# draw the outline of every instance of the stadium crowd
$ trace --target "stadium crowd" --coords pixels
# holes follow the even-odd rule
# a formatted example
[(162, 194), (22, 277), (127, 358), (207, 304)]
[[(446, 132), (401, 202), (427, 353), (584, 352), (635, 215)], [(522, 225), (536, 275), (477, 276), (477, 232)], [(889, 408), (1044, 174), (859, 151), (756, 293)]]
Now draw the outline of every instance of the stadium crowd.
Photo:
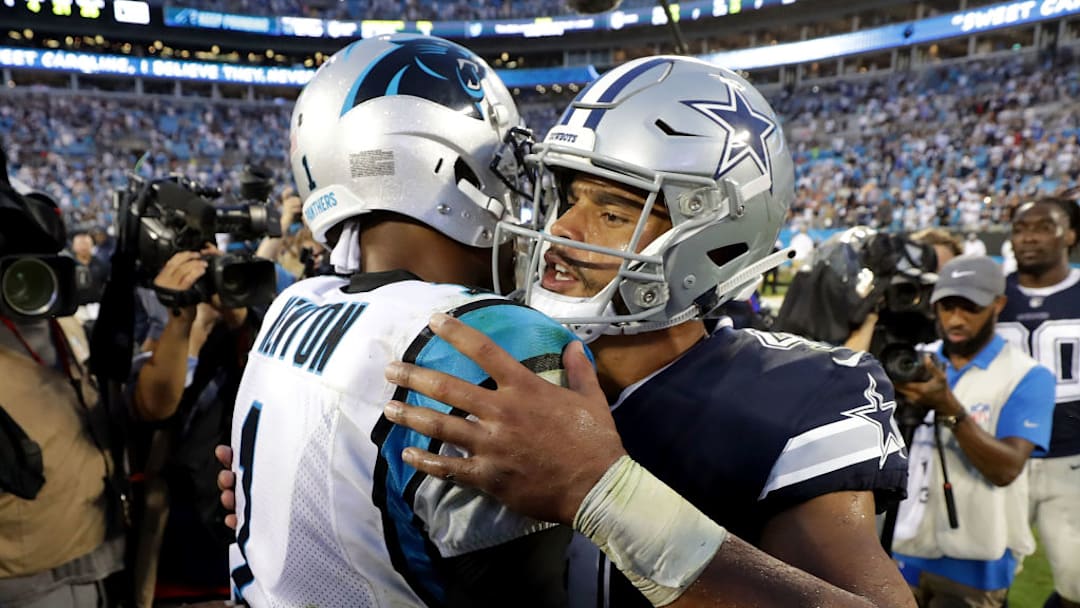
[[(222, 439), (232, 427), (232, 443), (246, 484), (236, 487), (237, 504), (242, 528), (238, 531), (239, 560), (235, 555), (228, 560), (237, 567), (231, 571), (234, 594), (271, 600), (279, 590), (267, 581), (259, 553), (279, 547), (263, 529), (251, 536), (251, 477), (254, 465), (254, 441), (261, 418), (261, 443), (266, 444), (268, 435), (289, 435), (296, 429), (275, 416), (273, 403), (262, 418), (263, 397), (293, 403), (298, 400), (270, 386), (280, 380), (282, 371), (297, 374), (314, 372), (316, 361), (306, 370), (301, 367), (322, 333), (341, 310), (345, 315), (316, 353), (324, 367), (349, 327), (373, 300), (371, 294), (385, 286), (365, 286), (359, 280), (379, 272), (383, 263), (389, 273), (401, 259), (417, 264), (415, 276), (437, 283), (474, 284), (471, 266), (475, 263), (484, 277), (488, 273), (488, 256), (475, 257), (476, 244), (450, 235), (459, 214), (449, 214), (446, 193), (431, 196), (430, 201), (438, 202), (439, 217), (450, 215), (447, 226), (434, 226), (426, 241), (416, 236), (417, 222), (376, 216), (377, 221), (359, 220), (361, 205), (352, 201), (368, 201), (365, 191), (346, 198), (339, 191), (322, 194), (316, 191), (316, 181), (324, 188), (332, 180), (341, 180), (342, 188), (352, 188), (357, 167), (350, 165), (349, 171), (329, 170), (329, 158), (343, 159), (342, 148), (329, 145), (330, 137), (354, 147), (350, 159), (370, 151), (364, 139), (353, 135), (386, 123), (397, 124), (387, 116), (393, 111), (410, 110), (393, 98), (385, 107), (368, 106), (369, 115), (355, 114), (339, 121), (347, 113), (336, 110), (342, 107), (341, 98), (309, 92), (320, 90), (310, 84), (297, 109), (298, 116), (308, 116), (308, 121), (298, 120), (290, 128), (291, 103), (240, 101), (179, 96), (180, 87), (175, 97), (67, 91), (16, 90), (0, 94), (0, 133), (4, 133), (3, 147), (12, 177), (55, 198), (70, 232), (71, 250), (81, 266), (104, 268), (104, 262), (92, 256), (105, 257), (107, 239), (103, 228), (115, 223), (110, 209), (113, 192), (127, 183), (130, 173), (145, 175), (182, 174), (203, 185), (222, 189), (235, 195), (244, 180), (250, 187), (253, 164), (272, 168), (274, 184), (251, 199), (282, 200), (281, 237), (273, 236), (261, 241), (258, 254), (278, 262), (277, 292), (302, 273), (307, 275), (320, 263), (331, 263), (339, 273), (362, 271), (346, 283), (344, 279), (325, 279), (343, 282), (333, 290), (324, 290), (336, 297), (347, 293), (348, 309), (312, 290), (324, 279), (300, 283), (286, 291), (269, 310), (264, 307), (266, 303), (252, 299), (227, 300), (224, 262), (215, 258), (223, 253), (212, 245), (213, 228), (200, 235), (200, 251), (174, 251), (153, 279), (154, 291), (144, 290), (135, 303), (135, 326), (147, 325), (143, 334), (132, 335), (131, 345), (114, 340), (121, 359), (137, 344), (136, 363), (127, 380), (135, 387), (121, 398), (131, 397), (131, 415), (136, 443), (148, 442), (144, 467), (128, 480), (136, 491), (145, 494), (144, 512), (135, 519), (157, 528), (157, 536), (147, 535), (140, 540), (134, 563), (138, 565), (132, 573), (141, 605), (166, 597), (176, 602), (225, 596), (229, 591), (221, 577), (227, 568), (223, 541), (233, 540), (235, 536), (220, 526), (224, 514), (211, 478), (218, 465), (210, 459), (208, 446)], [(969, 419), (967, 400), (951, 394), (959, 374), (966, 373), (975, 353), (983, 353), (987, 343), (998, 349), (986, 356), (988, 362), (1004, 347), (1004, 338), (993, 338), (998, 315), (1006, 300), (1002, 296), (1007, 287), (1030, 297), (1030, 309), (1044, 309), (1044, 299), (1053, 295), (1045, 290), (1046, 285), (1030, 283), (1033, 278), (1069, 287), (1075, 285), (1080, 271), (1068, 270), (1067, 252), (1075, 244), (1076, 206), (1069, 200), (1060, 210), (1052, 202), (1026, 202), (1040, 196), (1059, 195), (1075, 188), (1080, 177), (1080, 155), (1077, 150), (1078, 132), (1072, 102), (1080, 88), (1080, 65), (1071, 56), (1040, 56), (1037, 59), (1021, 54), (969, 63), (943, 64), (904, 74), (858, 77), (833, 82), (816, 82), (797, 88), (773, 88), (770, 97), (782, 117), (791, 155), (783, 137), (769, 139), (766, 160), (744, 155), (731, 162), (752, 165), (755, 178), (763, 161), (770, 181), (766, 188), (758, 178), (740, 186), (739, 194), (754, 202), (739, 208), (739, 218), (745, 210), (751, 211), (732, 232), (743, 240), (748, 230), (757, 230), (767, 236), (754, 241), (754, 255), (764, 258), (772, 247), (772, 236), (790, 207), (790, 222), (809, 240), (807, 229), (843, 228), (857, 224), (895, 230), (941, 227), (965, 232), (1013, 223), (1011, 239), (1016, 242), (1021, 283), (1006, 286), (1006, 277), (989, 258), (977, 258), (980, 268), (963, 266), (970, 262), (958, 257), (958, 266), (940, 266), (942, 277), (931, 301), (934, 312), (943, 318), (940, 327), (948, 344), (937, 353), (948, 358), (951, 368), (937, 369), (928, 358), (927, 373), (932, 371), (932, 385), (914, 376), (902, 381), (889, 376), (910, 402), (925, 405), (941, 414), (940, 421), (956, 438), (965, 454), (971, 449), (973, 469), (957, 461), (950, 464), (950, 470), (966, 472), (968, 488), (978, 486), (983, 475), (1000, 487), (1010, 486), (1035, 448), (1049, 450), (1054, 377), (1044, 372), (1040, 391), (1031, 392), (1030, 402), (1038, 402), (1045, 411), (1037, 423), (1025, 418), (1019, 429), (1039, 427), (1007, 459), (978, 457), (980, 447), (990, 446), (1002, 452), (998, 440), (1020, 437), (1020, 432), (1006, 429), (988, 435), (981, 426), (985, 417), (980, 402), (973, 408)], [(781, 410), (771, 410), (772, 419), (799, 421), (799, 428), (772, 428), (778, 455), (772, 471), (785, 470), (784, 467), (819, 468), (807, 465), (804, 454), (786, 454), (792, 438), (828, 438), (829, 448), (851, 449), (855, 463), (866, 465), (866, 480), (860, 471), (858, 481), (847, 467), (832, 462), (828, 481), (815, 480), (812, 491), (786, 489), (798, 482), (783, 481), (786, 487), (772, 477), (755, 480), (770, 484), (768, 491), (784, 490), (768, 499), (779, 502), (762, 503), (775, 510), (763, 518), (755, 509), (727, 514), (723, 509), (731, 502), (726, 495), (713, 506), (712, 492), (720, 483), (709, 484), (709, 501), (690, 502), (715, 511), (703, 514), (701, 521), (711, 518), (719, 522), (722, 517), (745, 521), (730, 529), (739, 536), (746, 536), (751, 543), (743, 547), (728, 539), (728, 530), (708, 527), (714, 564), (747, 560), (731, 553), (754, 545), (766, 552), (749, 554), (767, 566), (752, 566), (754, 572), (771, 575), (779, 571), (781, 584), (759, 581), (747, 585), (753, 593), (763, 593), (766, 587), (795, 595), (810, 596), (806, 589), (832, 594), (814, 598), (832, 606), (851, 605), (856, 596), (877, 601), (878, 605), (912, 606), (904, 581), (876, 544), (862, 541), (873, 538), (873, 500), (898, 498), (904, 492), (904, 473), (914, 466), (916, 451), (910, 451), (910, 460), (894, 426), (870, 415), (882, 415), (892, 421), (892, 410), (898, 408), (883, 372), (866, 352), (838, 360), (837, 355), (825, 356), (818, 347), (799, 343), (802, 371), (808, 377), (824, 377), (824, 372), (844, 374), (830, 381), (830, 391), (841, 387), (841, 398), (821, 399), (829, 402), (819, 413), (821, 420), (810, 421), (805, 406), (818, 404), (817, 396), (803, 386), (792, 382), (799, 395), (789, 399), (786, 393), (774, 390), (780, 383), (762, 382), (760, 372), (746, 386), (746, 392), (730, 391), (739, 398), (710, 409), (717, 424), (674, 425), (674, 433), (686, 430), (712, 435), (712, 428), (722, 427), (725, 415), (742, 407), (746, 423), (736, 422), (732, 428), (761, 422), (760, 410), (745, 403), (785, 404), (794, 408), (791, 416), (781, 414)], [(792, 348), (789, 338), (749, 332), (738, 338), (746, 344), (729, 344), (727, 336), (704, 342), (709, 335), (731, 336), (723, 326), (714, 334), (700, 318), (686, 324), (686, 310), (697, 310), (704, 314), (707, 301), (700, 296), (709, 295), (715, 284), (743, 294), (747, 285), (737, 285), (745, 280), (705, 280), (702, 294), (687, 296), (693, 305), (685, 310), (673, 307), (676, 314), (665, 310), (663, 319), (645, 321), (663, 326), (643, 328), (641, 332), (627, 332), (629, 335), (606, 334), (593, 346), (605, 380), (614, 379), (609, 386), (600, 386), (604, 380), (593, 378), (597, 411), (607, 413), (608, 402), (619, 396), (620, 416), (652, 402), (649, 395), (675, 395), (675, 384), (660, 372), (673, 363), (657, 350), (649, 358), (633, 352), (646, 342), (635, 343), (640, 333), (665, 332), (681, 348), (673, 354), (675, 371), (688, 377), (705, 377), (705, 371), (717, 369), (713, 363), (730, 348), (731, 354), (751, 347), (760, 352), (760, 362), (780, 361)], [(562, 247), (581, 236), (581, 249), (603, 256), (612, 242), (626, 248), (624, 237), (632, 231), (636, 242), (645, 227), (663, 233), (657, 226), (676, 226), (689, 220), (668, 211), (652, 216), (653, 198), (637, 201), (637, 191), (630, 184), (575, 168), (575, 175), (567, 185), (571, 202), (554, 223), (553, 233), (564, 234)], [(95, 305), (92, 315), (79, 318), (83, 327), (63, 328), (37, 319), (10, 321), (5, 318), (7, 343), (0, 341), (0, 357), (4, 350), (19, 351), (21, 348), (30, 356), (22, 363), (41, 377), (42, 381), (28, 371), (10, 383), (22, 389), (36, 384), (65, 387), (65, 381), (75, 387), (75, 394), (66, 397), (75, 412), (77, 406), (88, 409), (77, 376), (72, 374), (69, 359), (79, 365), (79, 355), (63, 344), (70, 341), (72, 344), (87, 343), (82, 331), (97, 338), (93, 342), (99, 349), (108, 340), (110, 316), (98, 317), (96, 305), (110, 303), (99, 287), (105, 282), (99, 277), (85, 299), (80, 295), (81, 313), (88, 305)], [(693, 60), (645, 57), (635, 61), (643, 67), (639, 72), (633, 65), (626, 66), (638, 86), (653, 96), (657, 104), (674, 105), (684, 111), (683, 100), (698, 92), (698, 85), (721, 86), (714, 99), (724, 94), (740, 98), (752, 111), (765, 109), (767, 114), (758, 114), (763, 144), (779, 122), (771, 109), (749, 83), (743, 89), (729, 73)], [(113, 510), (126, 516), (127, 496), (123, 476), (110, 474), (119, 470), (114, 466), (114, 457), (93, 439), (104, 471), (99, 471), (95, 453), (93, 472), (72, 471), (77, 477), (105, 480), (100, 488), (98, 483), (86, 490), (96, 507), (89, 514), (95, 527), (94, 537), (80, 551), (89, 551), (94, 563), (84, 564), (80, 556), (73, 563), (88, 568), (95, 565), (88, 581), (71, 581), (72, 592), (91, 598), (106, 598), (105, 578), (122, 567), (114, 533), (116, 523), (107, 520)], [(0, 604), (33, 596), (36, 603), (24, 604), (35, 607), (56, 605), (52, 597), (38, 601), (41, 593), (63, 591), (52, 587), (55, 568), (44, 559), (7, 577), (6, 585), (0, 585)], [(445, 171), (439, 175), (443, 159), (416, 167), (436, 167), (432, 177), (423, 171), (393, 171), (401, 187), (386, 189), (396, 191), (401, 200), (388, 209), (374, 208), (371, 211), (395, 214), (423, 198), (405, 188), (424, 179), (450, 180), (464, 191), (469, 186), (488, 197), (479, 201), (500, 200), (471, 182)], [(525, 119), (540, 139), (558, 119), (559, 108), (565, 105), (566, 97), (515, 91)], [(622, 129), (639, 128), (639, 135), (628, 140), (633, 142), (643, 141), (654, 131), (652, 106), (645, 104), (646, 121), (632, 102), (610, 110), (623, 113), (628, 119), (607, 120), (595, 154), (601, 156), (600, 145), (611, 149)], [(331, 311), (331, 317), (319, 317), (325, 323), (318, 329), (313, 322), (290, 361), (285, 362), (285, 351), (290, 349), (299, 324), (277, 354), (280, 336), (272, 341), (273, 332), (283, 332), (301, 316), (290, 316), (285, 325), (279, 323), (293, 312), (279, 304), (307, 301), (313, 309)], [(634, 588), (641, 590), (654, 603), (667, 602), (669, 591), (653, 589), (650, 578), (614, 558), (612, 563), (628, 576), (602, 591), (629, 604), (641, 600)], [(373, 56), (383, 56), (361, 47), (361, 53), (328, 65), (312, 83), (331, 83), (324, 86), (337, 96), (349, 88), (340, 84), (359, 81), (369, 68), (363, 53), (371, 52)], [(307, 569), (288, 570), (281, 588), (299, 588), (313, 597), (366, 597), (367, 587), (360, 585), (355, 592), (347, 585), (324, 587), (322, 577), (312, 577)], [(624, 418), (616, 436), (614, 429), (608, 436), (629, 446), (637, 432), (645, 438), (632, 450), (645, 466), (651, 456), (648, 448), (675, 442), (656, 442), (658, 425)], [(1011, 584), (1016, 562), (1006, 560), (1014, 544), (981, 548), (978, 560), (998, 564), (982, 557), (997, 557), (1004, 550), (1001, 561), (1008, 576), (981, 587), (982, 581), (970, 584), (997, 594), (994, 601), (1002, 600)], [(541, 286), (550, 284), (561, 296), (575, 291), (573, 273), (579, 272), (545, 257)], [(433, 131), (432, 140), (446, 142), (445, 130), (457, 136), (458, 132), (447, 128), (454, 120), (464, 120), (471, 128), (475, 123), (455, 110), (447, 116), (447, 108), (442, 108), (443, 116), (433, 116), (417, 122), (415, 114), (407, 117), (408, 124), (422, 123), (424, 129)], [(713, 123), (697, 116), (697, 127), (720, 144), (709, 147), (718, 154), (722, 168), (740, 145), (746, 145), (713, 129)], [(868, 459), (852, 438), (833, 439), (835, 418), (842, 416), (868, 430), (876, 424), (875, 433), (857, 433), (875, 455)], [(423, 393), (422, 387), (406, 386), (404, 376), (379, 369), (379, 365), (364, 370), (374, 376), (387, 375), (370, 383), (366, 378), (356, 384), (365, 396), (377, 382), (390, 382)], [(936, 574), (934, 563), (919, 564), (913, 574), (905, 572), (908, 584), (934, 596), (940, 590), (927, 582), (927, 573)], [(665, 61), (690, 76), (671, 79), (664, 84), (671, 90), (655, 89), (656, 82), (644, 75)], [(729, 373), (732, 381), (751, 377), (738, 367), (780, 369), (781, 367), (731, 358), (720, 373)], [(723, 171), (714, 176), (718, 161), (705, 155), (689, 154), (700, 166), (694, 169), (701, 175), (712, 176), (718, 185), (730, 186), (734, 182), (719, 183)], [(307, 379), (290, 386), (307, 392), (303, 400), (324, 390), (338, 391), (334, 382)], [(831, 585), (813, 582), (815, 588), (799, 571), (779, 570), (766, 554), (782, 555), (791, 566), (803, 568)], [(513, 559), (497, 559), (500, 554), (485, 549), (465, 552), (469, 560), (457, 560), (461, 567), (471, 566), (472, 554), (483, 554), (482, 559), (514, 563)], [(996, 413), (1006, 407), (1005, 396), (1012, 393), (978, 381), (979, 389), (994, 392)], [(682, 158), (689, 138), (671, 138), (676, 141), (667, 154), (656, 154), (657, 159)], [(38, 215), (29, 218), (47, 228), (57, 219), (50, 206), (43, 210), (30, 206)], [(47, 239), (47, 251), (60, 250), (68, 240), (62, 230), (52, 230)], [(445, 262), (446, 276), (421, 274), (429, 271), (417, 261), (429, 257), (434, 262)], [(1010, 529), (1028, 530), (1026, 512), (1009, 510)], [(567, 401), (566, 389), (541, 383), (552, 403)], [(703, 261), (704, 266), (679, 270), (714, 271), (730, 262), (718, 263), (711, 254), (721, 250), (710, 249), (710, 261)], [(709, 477), (701, 474), (698, 467), (668, 472), (673, 480), (685, 474), (689, 480)], [(621, 535), (594, 535), (579, 528), (606, 554), (609, 540)], [(10, 201), (23, 201), (23, 196), (5, 184), (0, 202), (13, 207)], [(976, 522), (976, 505), (983, 506), (983, 500), (965, 502), (964, 522)], [(833, 411), (847, 397), (870, 400), (856, 409)], [(1025, 359), (1021, 365), (1016, 364), (1019, 358), (1010, 354), (1007, 361), (1021, 371), (1020, 379), (1038, 362)], [(797, 523), (801, 529), (814, 529), (816, 534), (805, 537), (777, 533)], [(514, 120), (499, 121), (497, 117), (479, 121), (486, 128), (509, 129)], [(318, 540), (317, 535), (300, 529), (295, 537), (290, 530), (289, 546), (299, 537), (301, 544)], [(124, 285), (114, 279), (125, 276), (125, 256), (116, 256), (113, 263), (122, 269), (110, 279), (110, 286)], [(629, 464), (629, 453), (611, 468), (618, 475), (620, 470), (638, 471), (639, 464)], [(351, 362), (340, 368), (326, 368), (344, 377), (360, 379)], [(195, 524), (213, 523), (211, 535), (201, 539), (191, 532)], [(619, 205), (641, 215), (634, 223), (611, 212)], [(294, 8), (303, 11), (303, 5), (282, 0), (270, 4), (285, 14)], [(381, 418), (375, 428), (360, 430), (364, 445), (385, 427)], [(897, 546), (917, 558), (933, 551), (919, 545)], [(561, 576), (551, 576), (550, 587), (553, 599), (563, 593)], [(596, 90), (602, 90), (624, 76), (617, 72), (605, 75)], [(231, 419), (233, 403), (251, 404), (248, 410), (236, 409), (239, 417), (237, 426), (223, 421)], [(454, 473), (428, 473), (439, 483), (450, 485), (456, 478)], [(559, 514), (558, 520), (578, 527), (575, 509)], [(379, 325), (382, 313), (373, 305), (364, 322)], [(862, 523), (852, 527), (839, 514), (857, 512)], [(329, 261), (312, 256), (334, 240)], [(755, 507), (768, 492), (755, 498), (756, 492), (738, 499)], [(763, 258), (761, 264), (737, 269), (748, 277), (765, 267)], [(708, 442), (697, 436), (678, 444), (704, 447)], [(489, 179), (484, 188), (514, 188), (507, 179), (504, 184)], [(439, 334), (453, 329), (440, 320), (429, 328)], [(795, 167), (795, 204), (790, 204), (792, 159)], [(492, 142), (489, 149), (505, 140), (505, 133), (486, 134)], [(659, 467), (671, 458), (658, 449), (653, 468)], [(530, 359), (557, 360), (562, 348)], [(379, 443), (379, 460), (372, 464), (376, 472), (388, 458)], [(1035, 253), (1053, 260), (1052, 265), (1033, 264)], [(436, 247), (453, 245), (453, 255), (445, 259)], [(316, 507), (300, 504), (295, 511), (307, 517)], [(708, 403), (713, 394), (683, 400), (688, 403)], [(733, 454), (748, 452), (732, 441), (726, 449)], [(343, 12), (362, 7), (355, 2), (340, 2)], [(33, 399), (21, 398), (19, 404), (34, 413)], [(325, 213), (329, 208), (356, 212), (354, 216)], [(737, 103), (730, 120), (746, 120)], [(265, 318), (269, 330), (261, 341), (256, 339)], [(367, 340), (378, 332), (354, 332), (350, 335)], [(691, 200), (689, 197), (672, 196), (672, 190), (663, 191), (668, 200)], [(681, 282), (686, 290), (695, 284), (695, 274)], [(490, 230), (474, 231), (491, 245)], [(695, 563), (686, 569), (696, 577), (703, 568)], [(676, 598), (690, 582), (666, 585), (677, 589)], [(387, 303), (404, 304), (408, 298), (387, 297)], [(875, 581), (876, 591), (867, 591), (863, 579)], [(719, 354), (705, 358), (700, 344)], [(403, 335), (413, 339), (416, 327), (406, 327)], [(587, 287), (585, 278), (607, 276), (582, 274), (582, 293)], [(607, 158), (622, 160), (618, 155), (631, 147), (612, 152)], [(845, 499), (835, 500), (840, 489), (853, 495)], [(381, 403), (389, 391), (372, 392)], [(417, 587), (412, 592), (423, 598), (428, 590)], [(371, 350), (363, 341), (352, 352)], [(1059, 583), (1073, 577), (1054, 572)], [(712, 379), (716, 386), (726, 385), (723, 376)], [(591, 556), (583, 561), (591, 565), (603, 564)], [(503, 579), (507, 589), (516, 589), (512, 579)], [(190, 299), (191, 291), (203, 298), (198, 304)], [(251, 9), (253, 3), (237, 1), (242, 9)], [(567, 341), (568, 329), (554, 325)], [(727, 133), (739, 133), (739, 126), (727, 126)], [(921, 541), (921, 529), (907, 536)], [(290, 167), (295, 171), (295, 184), (289, 184)], [(495, 383), (497, 389), (506, 389), (502, 377)], [(308, 165), (308, 155), (324, 155)], [(770, 255), (771, 264), (775, 265), (782, 254)], [(286, 283), (281, 281), (282, 271), (292, 275)], [(822, 543), (822, 539), (834, 534), (834, 543)], [(142, 558), (161, 555), (161, 563)], [(323, 376), (323, 366), (318, 367), (313, 378)], [(309, 206), (301, 212), (301, 199), (306, 198)], [(548, 170), (559, 171), (558, 158)], [(533, 381), (533, 372), (526, 370), (524, 378)], [(907, 484), (909, 497), (918, 485)], [(430, 313), (424, 308), (415, 318), (422, 318)], [(715, 247), (719, 237), (711, 236), (710, 247)], [(355, 89), (349, 92), (346, 103), (355, 98)], [(105, 509), (101, 505), (123, 506), (122, 509)], [(341, 78), (335, 71), (353, 70)], [(398, 307), (393, 318), (405, 318)], [(981, 394), (971, 396), (970, 402), (982, 400)], [(39, 488), (27, 488), (26, 494), (36, 494)], [(446, 291), (459, 298), (459, 288)], [(394, 420), (390, 409), (385, 410), (386, 419)], [(25, 194), (26, 205), (37, 200)], [(660, 409), (664, 418), (671, 418), (667, 409)], [(1003, 491), (993, 497), (1013, 497)], [(726, 542), (726, 554), (716, 548)], [(858, 562), (862, 569), (858, 572), (850, 566)], [(622, 392), (634, 385), (635, 394)], [(464, 0), (458, 6), (473, 10)], [(333, 111), (319, 111), (320, 103)], [(493, 587), (491, 593), (497, 595), (502, 587)], [(1069, 441), (1079, 438), (1075, 433), (1066, 437)], [(561, 318), (545, 319), (545, 323), (554, 323)], [(570, 330), (582, 330), (571, 321)], [(750, 99), (742, 98), (736, 91), (743, 91)], [(664, 277), (664, 281), (676, 284), (674, 278)], [(490, 71), (480, 78), (495, 78)], [(1018, 483), (1016, 493), (1027, 488)], [(590, 580), (600, 580), (588, 570)], [(613, 195), (624, 197), (613, 204)], [(563, 173), (546, 174), (559, 179)], [(378, 497), (378, 490), (364, 491)], [(724, 570), (718, 565), (713, 577)], [(921, 600), (919, 605), (938, 606)], [(672, 249), (685, 241), (670, 243)], [(365, 301), (354, 307), (353, 299)], [(4, 227), (6, 231), (13, 225), (9, 220)], [(780, 209), (780, 212), (765, 212), (765, 209)], [(933, 456), (925, 450), (926, 462)], [(1053, 541), (1043, 541), (1052, 550)], [(542, 532), (529, 538), (535, 542)], [(1041, 291), (1024, 292), (1022, 287)], [(64, 368), (63, 378), (55, 371)], [(803, 507), (814, 501), (812, 510)], [(939, 508), (936, 518), (945, 517)], [(736, 576), (745, 583), (751, 578)], [(581, 111), (573, 105), (568, 112)], [(742, 179), (740, 172), (730, 179)], [(11, 230), (12, 236), (25, 230)], [(28, 571), (35, 578), (21, 576)], [(414, 217), (421, 225), (427, 220)], [(805, 469), (792, 469), (805, 475)], [(469, 211), (459, 217), (470, 218)], [(244, 267), (254, 273), (255, 266)], [(625, 99), (633, 99), (635, 94), (628, 94)], [(248, 355), (256, 362), (249, 365)], [(164, 503), (155, 502), (165, 495)], [(504, 106), (513, 106), (508, 98)], [(98, 395), (89, 395), (96, 403)], [(302, 520), (290, 516), (290, 522)], [(478, 529), (466, 531), (472, 536)], [(302, 556), (306, 549), (294, 552)], [(6, 573), (0, 572), (0, 584)], [(161, 595), (179, 591), (179, 595)], [(808, 397), (806, 404), (797, 400)], [(939, 422), (935, 415), (930, 424)], [(393, 132), (403, 142), (408, 140)], [(261, 585), (251, 586), (253, 579)], [(368, 47), (379, 43), (368, 41)], [(936, 526), (939, 522), (925, 519)]]
[(1071, 56), (1041, 63), (1040, 69), (1018, 57), (1000, 61), (979, 61), (930, 69), (913, 78), (905, 73), (866, 81), (840, 81), (782, 95), (775, 99), (780, 112), (787, 117), (787, 132), (795, 149), (799, 192), (793, 213), (812, 227), (825, 228), (864, 224), (910, 231), (936, 225), (972, 230), (1003, 223), (1024, 197), (1063, 191), (1075, 185), (1080, 167), (1077, 145), (1077, 118), (1074, 112), (1062, 111), (1072, 104), (1080, 87), (1080, 75)]
[[(482, 20), (544, 17), (573, 13), (564, 0), (445, 0), (441, 2), (437, 0), (344, 0), (320, 6), (298, 0), (271, 0), (266, 2), (251, 0), (231, 0), (224, 2), (209, 0), (185, 0), (176, 6), (183, 8), (193, 8), (238, 14), (314, 17), (328, 19), (357, 20), (377, 19), (438, 20)], [(648, 2), (641, 0), (625, 0), (623, 6), (653, 6)]]
[[(1063, 111), (1080, 93), (1080, 63), (1066, 55), (1033, 69), (1032, 57), (1019, 56), (953, 64), (911, 73), (840, 81), (772, 91), (771, 99), (782, 116), (795, 155), (799, 193), (792, 212), (793, 219), (812, 228), (839, 228), (857, 225), (913, 230), (936, 225), (969, 231), (1002, 224), (1021, 200), (1034, 194), (1060, 192), (1075, 186), (1080, 173), (1077, 114)], [(246, 161), (284, 169), (290, 104), (240, 104), (160, 96), (142, 99), (42, 93), (0, 95), (0, 127), (5, 133), (14, 176), (55, 196), (76, 226), (110, 224), (108, 200), (140, 158), (140, 171), (148, 175), (179, 172), (206, 185), (234, 189), (236, 174)], [(527, 124), (541, 137), (557, 119), (564, 96), (543, 96), (527, 91), (518, 98)]]

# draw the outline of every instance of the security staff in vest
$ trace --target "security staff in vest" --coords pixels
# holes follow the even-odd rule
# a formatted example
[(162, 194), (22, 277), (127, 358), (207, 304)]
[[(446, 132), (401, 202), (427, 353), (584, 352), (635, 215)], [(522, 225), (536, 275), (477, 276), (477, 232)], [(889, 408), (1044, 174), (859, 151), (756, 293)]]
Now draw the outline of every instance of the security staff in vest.
[[(1019, 559), (1034, 551), (1035, 545), (1028, 522), (1026, 463), (1034, 450), (1045, 450), (1049, 442), (1054, 401), (1055, 379), (1050, 371), (994, 333), (996, 321), (1006, 302), (1004, 273), (998, 264), (986, 256), (960, 256), (942, 266), (931, 299), (941, 342), (928, 346), (941, 362), (940, 367), (928, 354), (925, 361), (929, 376), (926, 382), (896, 383), (896, 388), (911, 404), (929, 410), (923, 426), (916, 430), (909, 452), (908, 498), (901, 504), (895, 535), (895, 555), (922, 608), (986, 608), (1003, 606)], [(950, 493), (955, 502), (955, 518), (947, 507)]]
[(57, 255), (67, 240), (56, 204), (42, 194), (17, 191), (7, 180), (5, 167), (0, 167), (0, 364), (0, 606), (7, 608), (80, 608), (112, 605), (105, 591), (105, 579), (123, 568), (124, 543), (118, 517), (120, 500), (115, 479), (116, 468), (110, 453), (108, 414), (85, 367), (89, 352), (81, 325), (70, 316), (78, 306), (74, 261)]

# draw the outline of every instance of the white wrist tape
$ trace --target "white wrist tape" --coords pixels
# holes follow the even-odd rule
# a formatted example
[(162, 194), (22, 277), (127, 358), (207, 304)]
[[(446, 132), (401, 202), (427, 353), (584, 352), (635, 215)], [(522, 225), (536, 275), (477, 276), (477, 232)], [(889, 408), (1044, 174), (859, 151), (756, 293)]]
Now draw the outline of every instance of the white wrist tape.
[(704, 515), (688, 501), (627, 456), (623, 456), (616, 461), (585, 497), (574, 519), (573, 527), (597, 545), (654, 606), (664, 606), (676, 600), (697, 578), (711, 560), (727, 536), (727, 531)]

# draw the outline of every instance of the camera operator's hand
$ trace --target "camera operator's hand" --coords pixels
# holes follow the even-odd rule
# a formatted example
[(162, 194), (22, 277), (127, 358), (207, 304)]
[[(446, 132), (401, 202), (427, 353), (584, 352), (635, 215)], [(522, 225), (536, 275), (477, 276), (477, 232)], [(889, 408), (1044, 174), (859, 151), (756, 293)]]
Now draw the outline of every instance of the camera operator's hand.
[(924, 353), (923, 364), (930, 374), (930, 379), (923, 382), (895, 383), (895, 389), (913, 404), (934, 410), (939, 414), (945, 416), (955, 416), (960, 415), (965, 411), (962, 405), (957, 401), (950, 388), (944, 371), (932, 355)]
[(280, 219), (282, 236), (288, 235), (290, 226), (296, 222), (301, 221), (302, 205), (303, 201), (295, 192), (291, 187), (285, 189), (282, 195), (282, 207)]
[(277, 237), (264, 236), (255, 253), (256, 256), (273, 261), (277, 261), (284, 248), (285, 237), (289, 235), (289, 228), (294, 222), (301, 221), (302, 215), (302, 200), (291, 187), (285, 189), (281, 198), (280, 220), (281, 236)]
[[(206, 274), (209, 264), (203, 257), (204, 252), (182, 251), (176, 253), (169, 259), (153, 281), (153, 287), (181, 292), (191, 289), (198, 280)], [(190, 321), (194, 320), (196, 309), (195, 304), (180, 309), (182, 317)]]

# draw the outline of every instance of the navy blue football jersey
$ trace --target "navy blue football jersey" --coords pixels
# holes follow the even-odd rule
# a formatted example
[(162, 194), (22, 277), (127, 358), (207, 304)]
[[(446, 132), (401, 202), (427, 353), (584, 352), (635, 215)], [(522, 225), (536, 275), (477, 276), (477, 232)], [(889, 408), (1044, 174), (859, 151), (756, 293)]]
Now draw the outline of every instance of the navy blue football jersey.
[[(794, 335), (724, 328), (701, 342), (668, 367), (625, 391), (612, 410), (621, 437), (629, 455), (716, 521), (746, 541), (757, 544), (770, 518), (807, 500), (836, 491), (873, 491), (879, 510), (906, 495), (907, 455), (893, 415), (896, 407), (892, 385), (877, 362), (867, 354), (808, 341)], [(571, 596), (573, 606), (645, 607), (650, 605), (615, 568), (577, 539), (571, 551)]]
[(1050, 447), (1045, 454), (1036, 453), (1032, 456), (1059, 457), (1080, 454), (1080, 269), (1072, 269), (1066, 279), (1057, 285), (1045, 288), (1026, 288), (1019, 285), (1017, 273), (1010, 274), (1006, 280), (1007, 303), (999, 318), (997, 333), (1016, 345), (1054, 373), (1057, 379), (1054, 414)]

